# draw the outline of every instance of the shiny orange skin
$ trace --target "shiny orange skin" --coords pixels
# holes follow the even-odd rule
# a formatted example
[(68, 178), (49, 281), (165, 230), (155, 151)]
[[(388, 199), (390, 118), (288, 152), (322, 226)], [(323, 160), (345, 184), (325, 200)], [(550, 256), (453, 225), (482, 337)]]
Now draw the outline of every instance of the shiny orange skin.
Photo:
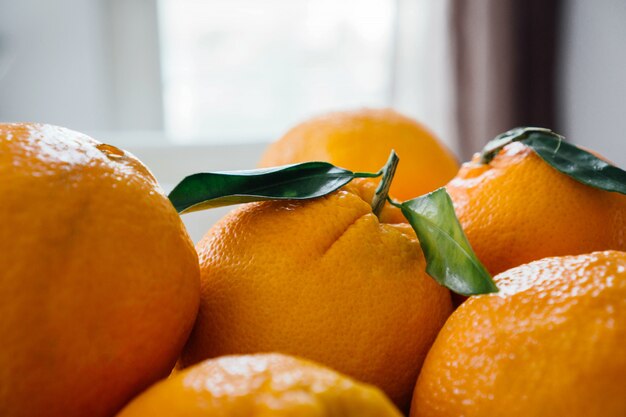
[(583, 255), (548, 258), (514, 268), (494, 277), (501, 293), (471, 297), (454, 312), (443, 328), (427, 357), (416, 387), (411, 417), (494, 416), (498, 415), (548, 417), (556, 416), (583, 417), (591, 416), (618, 417), (626, 415), (626, 280), (626, 252), (607, 251)]
[(355, 181), (340, 191), (315, 200), (284, 202), (277, 201), (247, 204), (233, 211), (212, 228), (197, 246), (200, 258), (202, 295), (198, 320), (182, 356), (182, 365), (187, 366), (205, 359), (228, 354), (276, 351), (314, 360), (364, 382), (378, 386), (401, 408), (408, 409), (413, 387), (427, 350), (452, 309), (449, 292), (426, 275), (424, 258), (414, 233), (397, 208), (387, 205), (381, 215), (381, 221), (373, 214), (369, 203), (375, 184), (370, 181)]
[(174, 376), (155, 385), (135, 399), (117, 417), (151, 417), (155, 416), (184, 417), (218, 416), (223, 417), (372, 417), (402, 417), (400, 413), (379, 389), (353, 380), (334, 371), (311, 362), (280, 354), (258, 354), (254, 355), (228, 356), (205, 361), (178, 373)]
[(507, 145), (488, 165), (480, 164), (477, 154), (471, 162), (464, 164), (458, 174), (446, 187), (454, 203), (457, 215), (474, 250), (489, 271), (494, 274), (531, 261), (551, 256), (573, 255), (602, 250), (626, 250), (626, 195), (600, 190), (580, 183), (550, 166), (528, 147), (520, 143)]
[(358, 110), (331, 113), (310, 119), (294, 127), (276, 142), (269, 146), (262, 157), (260, 166), (267, 167), (309, 161), (326, 161), (353, 171), (378, 172), (387, 160), (392, 149), (396, 151), (400, 160), (391, 188), (391, 194), (402, 201), (416, 197), (434, 190), (446, 184), (458, 171), (458, 162), (448, 149), (423, 125), (390, 109), (362, 109)]
[(135, 395), (170, 371), (192, 327), (199, 301), (199, 270), (196, 253), (179, 217), (146, 167), (130, 154), (112, 146), (102, 144), (82, 134), (58, 127), (38, 124), (0, 124), (0, 265), (0, 415), (14, 417), (47, 416), (77, 416), (103, 417), (113, 415)]

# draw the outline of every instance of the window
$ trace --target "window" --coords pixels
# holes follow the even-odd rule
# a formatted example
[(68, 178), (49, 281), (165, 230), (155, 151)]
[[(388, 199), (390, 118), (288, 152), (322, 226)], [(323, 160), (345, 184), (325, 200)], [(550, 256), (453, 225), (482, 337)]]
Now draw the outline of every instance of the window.
[(227, 145), (274, 140), (291, 126), (318, 113), (347, 108), (391, 106), (419, 120), (424, 120), (449, 146), (454, 147), (454, 124), (452, 119), (450, 67), (446, 29), (446, 3), (435, 0), (133, 0), (125, 1), (97, 0), (56, 0), (53, 5), (36, 0), (1, 1), (0, 25), (0, 121), (33, 120), (70, 127), (128, 149), (190, 145)]
[(330, 110), (361, 106), (390, 106), (392, 89), (395, 0), (347, 0), (339, 2), (332, 0), (268, 0), (261, 2), (253, 0), (159, 0), (159, 12), (165, 129), (167, 137), (178, 143), (209, 142), (268, 141), (277, 137), (288, 127), (311, 115)]

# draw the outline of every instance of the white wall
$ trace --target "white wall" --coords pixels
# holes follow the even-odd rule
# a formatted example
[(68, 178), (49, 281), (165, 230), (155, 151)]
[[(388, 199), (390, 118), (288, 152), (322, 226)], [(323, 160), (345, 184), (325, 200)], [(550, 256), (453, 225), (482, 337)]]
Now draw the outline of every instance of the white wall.
[(626, 0), (568, 0), (563, 38), (566, 39), (562, 61), (559, 98), (561, 114), (561, 124), (568, 139), (598, 151), (620, 166), (626, 169)]
[[(80, 130), (109, 128), (112, 124), (111, 95), (108, 88), (111, 67), (106, 54), (101, 53), (109, 47), (105, 41), (102, 15), (104, 10), (101, 2), (80, 0), (51, 1), (47, 0), (0, 0), (0, 90), (0, 121), (36, 121), (58, 124)], [(67, 22), (66, 16), (72, 16), (71, 24)]]
[(0, 121), (35, 121), (56, 124), (83, 131), (106, 130), (150, 129), (158, 130), (162, 128), (162, 107), (159, 59), (156, 0), (0, 0)]

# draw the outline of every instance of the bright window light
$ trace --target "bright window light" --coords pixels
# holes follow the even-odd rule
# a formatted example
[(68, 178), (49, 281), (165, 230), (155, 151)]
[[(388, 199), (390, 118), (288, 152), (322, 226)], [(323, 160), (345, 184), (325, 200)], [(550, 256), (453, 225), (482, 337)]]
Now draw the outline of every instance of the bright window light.
[(395, 1), (391, 0), (219, 0), (159, 0), (159, 10), (166, 135), (178, 143), (215, 143), (271, 140), (277, 137), (293, 124), (309, 116), (330, 110), (364, 106), (389, 106), (391, 97)]

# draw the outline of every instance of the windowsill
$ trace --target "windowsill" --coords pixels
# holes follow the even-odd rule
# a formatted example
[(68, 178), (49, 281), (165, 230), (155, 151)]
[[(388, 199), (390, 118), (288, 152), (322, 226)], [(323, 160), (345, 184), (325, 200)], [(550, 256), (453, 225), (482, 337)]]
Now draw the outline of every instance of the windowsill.
[(164, 188), (176, 183), (185, 176), (199, 172), (250, 169), (257, 167), (258, 162), (267, 144), (263, 143), (249, 144), (181, 145), (168, 144), (162, 145), (151, 144), (139, 146), (129, 146), (125, 149), (134, 154), (147, 165), (162, 184)]
[(247, 139), (218, 142), (206, 140), (198, 140), (194, 143), (177, 143), (168, 139), (162, 131), (96, 131), (87, 133), (98, 140), (121, 148), (134, 154), (146, 164), (165, 188), (176, 183), (185, 176), (198, 172), (248, 169), (252, 169), (256, 167), (263, 151), (270, 140)]

